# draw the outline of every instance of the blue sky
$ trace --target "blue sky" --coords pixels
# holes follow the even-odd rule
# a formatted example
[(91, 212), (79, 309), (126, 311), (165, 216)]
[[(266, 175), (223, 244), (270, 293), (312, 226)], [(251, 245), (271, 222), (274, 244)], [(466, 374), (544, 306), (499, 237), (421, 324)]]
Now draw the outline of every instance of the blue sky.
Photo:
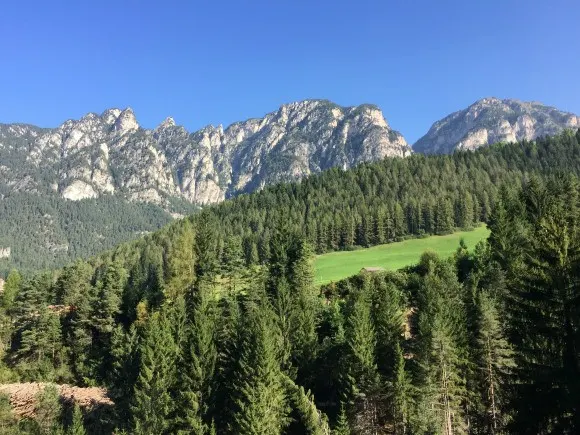
[(287, 102), (310, 98), (326, 98), (344, 106), (371, 102), (381, 107), (388, 122), (412, 143), (428, 130), (432, 122), (485, 96), (497, 96), (539, 101), (580, 114), (580, 2), (576, 0), (525, 1), (501, 0), (474, 1), (316, 0), (147, 1), (139, 0), (97, 1), (12, 1), (4, 2), (0, 19), (0, 40), (3, 44), (0, 65), (0, 122), (26, 122), (46, 127), (111, 107), (132, 107), (141, 125), (152, 128), (169, 115), (192, 131), (208, 124), (225, 124), (266, 114)]

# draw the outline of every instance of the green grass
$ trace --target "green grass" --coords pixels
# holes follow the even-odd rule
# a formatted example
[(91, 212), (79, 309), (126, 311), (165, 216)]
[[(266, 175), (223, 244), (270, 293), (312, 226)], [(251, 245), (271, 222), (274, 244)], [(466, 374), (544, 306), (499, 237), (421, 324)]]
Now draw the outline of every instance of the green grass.
[(489, 230), (483, 225), (471, 231), (459, 232), (443, 236), (432, 236), (420, 239), (411, 239), (401, 242), (393, 243), (352, 251), (334, 252), (317, 256), (314, 263), (315, 273), (315, 283), (319, 285), (349, 277), (356, 274), (364, 267), (382, 267), (389, 270), (395, 270), (418, 262), (422, 253), (429, 250), (437, 253), (442, 257), (449, 257), (455, 252), (459, 245), (460, 239), (464, 239), (469, 249), (473, 249), (477, 242), (486, 238), (489, 234)]

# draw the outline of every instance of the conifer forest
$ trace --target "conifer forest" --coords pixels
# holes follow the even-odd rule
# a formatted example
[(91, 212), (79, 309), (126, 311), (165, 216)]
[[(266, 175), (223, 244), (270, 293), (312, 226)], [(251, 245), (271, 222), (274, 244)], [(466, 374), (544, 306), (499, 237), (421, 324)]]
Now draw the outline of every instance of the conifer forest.
[[(555, 136), (440, 155), (414, 155), (361, 164), (350, 170), (332, 169), (294, 183), (278, 184), (210, 206), (146, 235), (89, 258), (78, 259), (59, 269), (7, 271), (0, 301), (0, 387), (16, 383), (43, 383), (31, 414), (16, 419), (7, 394), (0, 395), (0, 434), (233, 434), (248, 435), (445, 434), (579, 434), (580, 428), (580, 132), (567, 131)], [(319, 287), (314, 285), (313, 257), (321, 253), (365, 247), (468, 229), (485, 223), (491, 232), (489, 238), (473, 247), (460, 242), (453, 258), (445, 259), (426, 251), (416, 265), (395, 271), (367, 272)], [(83, 406), (69, 402), (57, 389), (64, 385), (105, 390), (108, 400)]]

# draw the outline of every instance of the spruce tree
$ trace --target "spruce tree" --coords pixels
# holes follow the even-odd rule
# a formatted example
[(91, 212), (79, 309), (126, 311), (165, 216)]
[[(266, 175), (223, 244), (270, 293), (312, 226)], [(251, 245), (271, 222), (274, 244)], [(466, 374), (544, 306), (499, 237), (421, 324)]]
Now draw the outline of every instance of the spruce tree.
[(313, 282), (314, 278), (312, 248), (303, 237), (296, 237), (290, 249), (289, 258), (290, 264), (289, 279), (292, 290), (293, 315), (290, 320), (293, 332), (292, 337), (292, 347), (293, 361), (299, 372), (300, 377), (304, 378), (316, 356), (317, 344), (317, 304)]
[(67, 435), (86, 435), (86, 431), (84, 427), (83, 419), (83, 415), (81, 410), (78, 404), (75, 404), (73, 408), (72, 419), (70, 424), (66, 432)]
[(238, 300), (234, 297), (228, 296), (220, 298), (217, 309), (219, 321), (216, 322), (215, 341), (217, 355), (214, 375), (211, 385), (210, 412), (218, 433), (225, 433), (231, 424), (236, 410), (233, 380), (241, 354), (242, 314)]
[(428, 272), (424, 278), (419, 301), (419, 324), (418, 363), (421, 368), (421, 400), (425, 403), (421, 406), (426, 412), (420, 417), (423, 421), (422, 430), (439, 432), (447, 435), (466, 432), (463, 404), (466, 395), (465, 386), (465, 378), (463, 370), (465, 362), (465, 323), (464, 310), (461, 292), (454, 271), (449, 264), (430, 259), (424, 255), (422, 261)]
[(175, 403), (172, 397), (171, 389), (175, 384), (175, 364), (178, 354), (165, 306), (162, 311), (154, 313), (150, 316), (145, 332), (145, 336), (141, 345), (140, 358), (141, 362), (138, 378), (135, 387), (132, 410), (133, 433), (147, 435), (161, 434), (169, 432), (175, 423), (169, 418), (173, 415)]
[(393, 426), (395, 434), (403, 434), (407, 433), (409, 428), (412, 409), (413, 393), (413, 386), (410, 378), (405, 369), (405, 361), (403, 353), (399, 343), (397, 342), (394, 349), (395, 363), (390, 384), (389, 392), (392, 409)]
[(372, 318), (377, 341), (376, 354), (377, 367), (383, 377), (390, 379), (394, 370), (397, 356), (396, 349), (404, 332), (404, 310), (403, 297), (400, 291), (392, 281), (386, 283), (378, 278), (373, 284), (372, 302), (373, 302)]
[(288, 407), (283, 378), (278, 359), (279, 348), (276, 340), (276, 336), (271, 318), (264, 306), (258, 307), (250, 306), (245, 316), (241, 346), (241, 353), (237, 369), (233, 380), (236, 411), (233, 417), (233, 426), (238, 434), (269, 434), (274, 435), (282, 433), (287, 424)]
[(112, 367), (107, 377), (108, 392), (115, 404), (114, 412), (117, 427), (121, 429), (128, 429), (131, 425), (131, 404), (133, 400), (133, 394), (140, 369), (139, 352), (140, 348), (139, 343), (140, 337), (137, 325), (133, 324), (126, 333), (123, 325), (117, 325), (113, 331), (111, 341), (111, 363)]
[[(516, 393), (511, 404), (515, 410), (513, 430), (533, 430), (537, 432), (576, 432), (580, 426), (580, 354), (578, 350), (580, 346), (580, 307), (578, 303), (580, 283), (580, 227), (578, 219), (580, 205), (578, 181), (567, 177), (557, 177), (546, 182), (531, 177), (520, 194), (519, 203), (525, 209), (519, 225), (527, 229), (527, 243), (522, 244), (519, 268), (508, 269), (508, 285), (513, 296), (508, 305), (511, 312), (511, 327), (510, 336), (516, 351), (517, 375)], [(505, 258), (507, 253), (501, 250), (501, 245), (494, 245), (498, 257)]]
[(184, 294), (187, 289), (191, 286), (194, 280), (195, 256), (194, 248), (195, 236), (192, 224), (189, 220), (185, 220), (178, 230), (173, 236), (171, 245), (167, 251), (167, 259), (166, 286), (165, 290), (166, 294), (169, 298), (173, 298), (180, 294)]
[(95, 294), (95, 288), (91, 285), (92, 269), (88, 263), (79, 260), (64, 269), (56, 284), (56, 294), (58, 303), (65, 306), (66, 312), (63, 321), (63, 329), (64, 339), (69, 352), (70, 363), (77, 382), (85, 385), (89, 379), (95, 377), (98, 361), (92, 350), (93, 328), (91, 316), (91, 307), (94, 302)]
[(480, 372), (481, 391), (484, 398), (485, 407), (484, 418), (484, 428), (489, 433), (494, 434), (503, 432), (507, 418), (506, 413), (506, 404), (507, 394), (505, 385), (508, 376), (515, 366), (513, 350), (505, 337), (505, 332), (494, 299), (486, 293), (482, 292), (479, 296), (477, 305), (478, 311), (478, 360), (477, 365)]
[(346, 328), (346, 340), (347, 354), (344, 361), (345, 369), (345, 399), (352, 403), (355, 409), (353, 425), (358, 430), (375, 430), (379, 422), (380, 406), (378, 394), (379, 378), (376, 363), (376, 337), (371, 315), (371, 302), (370, 283), (368, 277), (364, 277), (363, 287), (357, 292), (351, 295), (349, 303), (349, 311)]
[(186, 339), (181, 350), (182, 356), (175, 388), (178, 392), (177, 399), (177, 413), (178, 427), (182, 430), (188, 430), (192, 433), (206, 433), (210, 426), (210, 400), (212, 393), (212, 384), (217, 358), (217, 350), (215, 342), (216, 328), (216, 311), (214, 295), (211, 287), (202, 282), (197, 289), (192, 291), (190, 307), (191, 312)]
[(345, 406), (341, 404), (340, 412), (336, 423), (332, 431), (332, 435), (351, 435), (351, 430), (349, 424)]
[(11, 310), (14, 305), (17, 296), (20, 290), (22, 283), (22, 277), (17, 270), (12, 270), (8, 275), (5, 282), (3, 292), (1, 296), (1, 305), (3, 309), (7, 311)]
[(310, 392), (305, 391), (303, 387), (296, 384), (288, 377), (284, 378), (286, 391), (295, 412), (298, 416), (301, 426), (301, 431), (308, 435), (330, 435), (330, 430), (326, 415), (317, 409), (313, 396)]

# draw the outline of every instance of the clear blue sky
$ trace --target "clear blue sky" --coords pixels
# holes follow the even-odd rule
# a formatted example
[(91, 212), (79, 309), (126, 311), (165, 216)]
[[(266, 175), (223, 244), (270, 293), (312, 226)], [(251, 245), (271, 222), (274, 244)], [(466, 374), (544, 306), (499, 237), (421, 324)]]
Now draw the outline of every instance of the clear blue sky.
[(521, 1), (501, 0), (419, 1), (367, 0), (167, 1), (120, 0), (82, 1), (43, 1), (10, 0), (3, 3), (0, 18), (1, 61), (0, 66), (0, 122), (26, 122), (44, 126), (56, 126), (68, 118), (78, 118), (91, 111), (99, 113), (109, 107), (132, 107), (141, 125), (152, 128), (169, 115), (192, 131), (208, 124), (225, 124), (266, 114), (286, 102), (310, 98), (326, 98), (345, 106), (371, 102), (381, 107), (389, 123), (412, 143), (427, 131), (432, 122), (487, 95), (539, 101), (580, 114), (580, 0)]

